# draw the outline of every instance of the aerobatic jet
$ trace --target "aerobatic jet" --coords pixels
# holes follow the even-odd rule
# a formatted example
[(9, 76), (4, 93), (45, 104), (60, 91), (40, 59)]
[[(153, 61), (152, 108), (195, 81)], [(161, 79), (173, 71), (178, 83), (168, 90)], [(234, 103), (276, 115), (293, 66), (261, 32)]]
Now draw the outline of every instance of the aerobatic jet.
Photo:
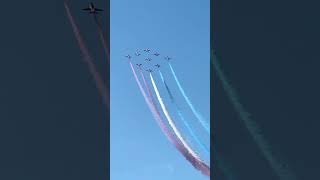
[(153, 59), (149, 58), (144, 59), (147, 61), (151, 61)]
[(145, 52), (150, 52), (150, 49), (144, 49)]
[(136, 56), (140, 56), (141, 54), (137, 51), (135, 54)]
[(146, 71), (151, 73), (152, 71), (153, 70), (150, 69), (146, 70)]
[(157, 56), (161, 55), (160, 54), (156, 52), (154, 55)]
[(167, 56), (164, 58), (168, 61), (172, 58), (169, 57)]
[(131, 59), (131, 57), (132, 56), (129, 55), (125, 56), (126, 58)]
[(88, 8), (81, 9), (84, 11), (86, 11), (90, 13), (91, 14), (98, 14), (98, 12), (104, 11), (101, 9), (95, 8), (94, 4), (91, 2), (90, 1), (89, 6)]
[(141, 67), (143, 65), (141, 64), (135, 64), (139, 67)]
[(158, 68), (160, 68), (160, 65), (158, 64), (154, 65)]

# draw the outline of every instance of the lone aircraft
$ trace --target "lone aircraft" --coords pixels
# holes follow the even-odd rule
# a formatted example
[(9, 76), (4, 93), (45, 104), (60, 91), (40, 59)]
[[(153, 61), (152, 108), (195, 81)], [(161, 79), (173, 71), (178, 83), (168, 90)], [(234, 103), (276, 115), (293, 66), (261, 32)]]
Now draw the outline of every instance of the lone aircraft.
[(88, 8), (81, 9), (84, 11), (86, 11), (90, 13), (91, 14), (98, 14), (98, 12), (104, 11), (101, 9), (95, 8), (94, 4), (91, 2), (90, 1), (89, 6)]

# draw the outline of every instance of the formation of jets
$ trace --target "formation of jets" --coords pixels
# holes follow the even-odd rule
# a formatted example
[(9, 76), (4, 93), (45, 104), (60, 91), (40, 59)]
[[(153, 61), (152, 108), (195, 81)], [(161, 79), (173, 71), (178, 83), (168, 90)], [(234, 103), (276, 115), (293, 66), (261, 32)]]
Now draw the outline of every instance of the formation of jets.
[(90, 4), (89, 2), (89, 7), (87, 8), (81, 9), (84, 11), (86, 11), (90, 13), (91, 14), (98, 14), (98, 12), (104, 11), (101, 9), (95, 8), (94, 4), (91, 2)]
[[(165, 56), (164, 59), (168, 61), (172, 59), (173, 58), (168, 57), (170, 56)], [(141, 54), (138, 49), (135, 53), (136, 56), (140, 56)], [(150, 62), (152, 59), (148, 57), (144, 59), (146, 60), (144, 61), (146, 61)], [(142, 51), (146, 52), (150, 52), (150, 49), (147, 48)], [(129, 54), (124, 57), (128, 58), (130, 61), (131, 57)], [(135, 64), (140, 68), (144, 65), (140, 63), (141, 64)], [(151, 73), (152, 72), (154, 71), (151, 69), (147, 69), (146, 71)], [(161, 65), (158, 64), (154, 65), (156, 68), (160, 68), (160, 66)], [(157, 52), (152, 55), (158, 56), (161, 55)]]

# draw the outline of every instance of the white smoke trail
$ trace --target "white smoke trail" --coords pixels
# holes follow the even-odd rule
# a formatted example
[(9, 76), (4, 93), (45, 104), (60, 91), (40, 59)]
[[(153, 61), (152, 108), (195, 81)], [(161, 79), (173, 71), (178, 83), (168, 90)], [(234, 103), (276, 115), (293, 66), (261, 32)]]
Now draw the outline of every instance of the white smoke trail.
[(155, 82), (153, 78), (151, 73), (150, 72), (150, 77), (158, 100), (163, 111), (169, 123), (169, 124), (172, 128), (177, 137), (190, 153), (191, 154), (195, 157), (200, 160), (200, 159), (196, 153), (190, 147), (185, 141), (182, 136), (180, 132), (175, 125), (175, 124), (170, 116), (162, 99), (159, 92)]
[(161, 118), (160, 114), (157, 109), (151, 101), (150, 97), (148, 97), (141, 84), (138, 78), (134, 68), (130, 60), (129, 59), (129, 63), (136, 81), (141, 92), (149, 108), (158, 124), (171, 143), (173, 143), (179, 152), (192, 164), (195, 168), (199, 170), (205, 175), (209, 177), (210, 177), (210, 167), (202, 161), (200, 160), (196, 157), (191, 154), (184, 146), (180, 144), (175, 137), (167, 127), (165, 124), (164, 120)]

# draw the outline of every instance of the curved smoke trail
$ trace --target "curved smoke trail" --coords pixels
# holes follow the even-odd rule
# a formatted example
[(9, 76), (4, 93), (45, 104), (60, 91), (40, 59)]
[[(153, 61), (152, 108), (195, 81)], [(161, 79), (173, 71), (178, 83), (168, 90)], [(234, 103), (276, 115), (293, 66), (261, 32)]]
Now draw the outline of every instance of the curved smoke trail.
[(80, 32), (79, 28), (78, 28), (72, 15), (69, 7), (67, 3), (67, 0), (64, 1), (64, 6), (69, 20), (71, 25), (76, 39), (83, 56), (84, 61), (87, 63), (89, 70), (93, 77), (95, 81), (96, 87), (97, 85), (98, 90), (103, 98), (105, 102), (105, 103), (109, 108), (109, 91), (105, 85), (101, 77), (101, 76), (97, 70), (88, 49), (85, 44)]
[(186, 94), (179, 81), (171, 65), (171, 63), (169, 63), (170, 68), (174, 78), (178, 86), (180, 91), (185, 99), (187, 103), (191, 109), (193, 113), (196, 117), (207, 132), (209, 135), (210, 133), (210, 128), (208, 124), (204, 119), (200, 113), (198, 112), (197, 111), (194, 107), (192, 103)]
[(212, 61), (215, 71), (220, 80), (221, 80), (223, 87), (235, 109), (244, 123), (255, 142), (265, 157), (272, 168), (276, 173), (279, 177), (280, 179), (289, 180), (293, 180), (297, 179), (293, 173), (286, 167), (285, 163), (280, 162), (273, 154), (270, 146), (264, 137), (261, 133), (262, 132), (258, 125), (254, 120), (250, 118), (250, 114), (246, 111), (244, 107), (240, 102), (233, 88), (228, 81), (225, 76), (218, 61), (217, 62), (216, 57), (212, 50), (212, 57), (214, 57)]
[(165, 81), (163, 76), (160, 70), (159, 69), (159, 74), (164, 85), (170, 97), (171, 101), (174, 105), (179, 116), (181, 120), (188, 130), (191, 135), (204, 151), (208, 154), (210, 153), (210, 150), (204, 145), (196, 134), (192, 129), (190, 125), (185, 119), (180, 109), (176, 103), (174, 98), (166, 82)]
[(178, 138), (184, 146), (192, 155), (200, 160), (200, 158), (198, 156), (192, 149), (185, 141), (177, 127), (176, 127), (174, 122), (168, 112), (161, 97), (157, 87), (153, 78), (152, 74), (150, 72), (150, 76), (152, 84), (158, 100), (162, 109), (162, 110), (166, 117), (170, 126), (171, 126), (174, 132)]
[(178, 142), (174, 136), (166, 126), (164, 121), (161, 117), (155, 106), (152, 103), (146, 94), (138, 78), (134, 68), (130, 60), (129, 59), (129, 63), (131, 68), (137, 84), (149, 108), (157, 122), (161, 129), (167, 137), (168, 139), (177, 149), (196, 169), (200, 171), (205, 175), (209, 177), (210, 177), (210, 167), (203, 162), (198, 160), (198, 159), (188, 152), (186, 148), (184, 147)]
[(100, 40), (102, 44), (106, 54), (107, 54), (107, 58), (110, 64), (110, 55), (109, 48), (107, 46), (103, 32), (101, 23), (100, 22), (98, 19), (97, 15), (95, 14), (93, 15), (96, 25), (97, 25), (100, 38)]

